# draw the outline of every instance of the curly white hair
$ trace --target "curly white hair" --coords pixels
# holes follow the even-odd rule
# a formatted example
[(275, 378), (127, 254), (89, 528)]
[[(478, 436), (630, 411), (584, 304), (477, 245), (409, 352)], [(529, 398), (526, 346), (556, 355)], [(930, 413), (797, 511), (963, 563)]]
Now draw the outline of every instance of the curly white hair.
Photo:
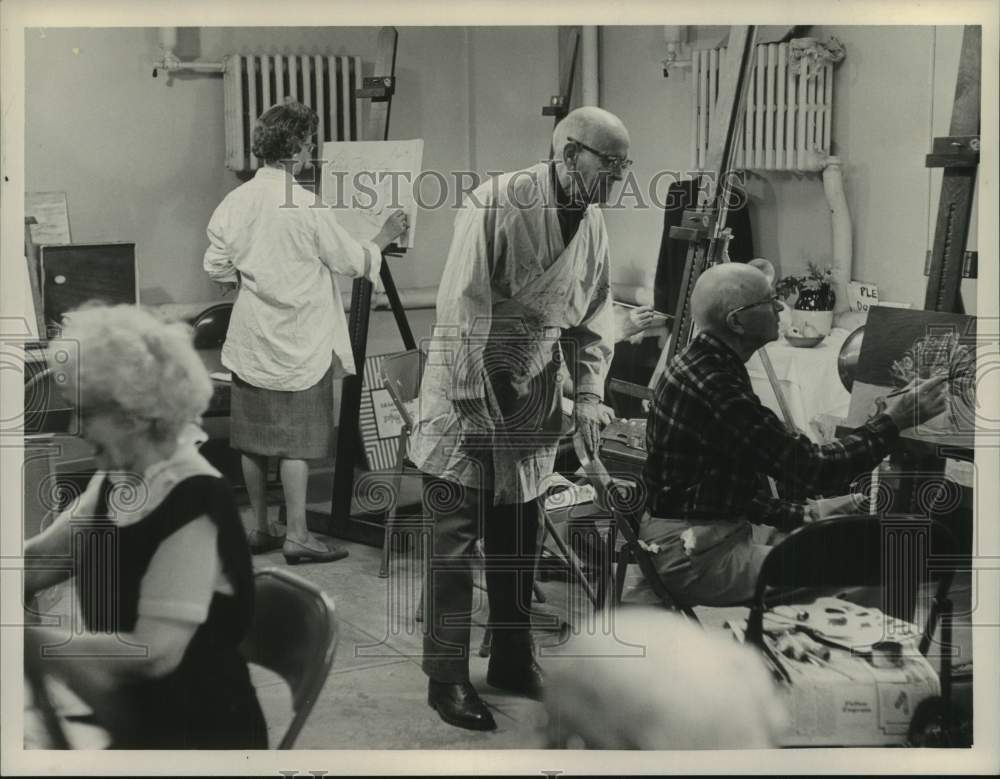
[(88, 304), (66, 315), (63, 338), (77, 345), (70, 352), (66, 389), (73, 401), (83, 408), (112, 405), (131, 417), (153, 422), (154, 435), (164, 438), (176, 436), (187, 422), (196, 422), (207, 407), (213, 391), (211, 379), (193, 345), (191, 328), (182, 322), (168, 322), (137, 306), (127, 305), (105, 306)]

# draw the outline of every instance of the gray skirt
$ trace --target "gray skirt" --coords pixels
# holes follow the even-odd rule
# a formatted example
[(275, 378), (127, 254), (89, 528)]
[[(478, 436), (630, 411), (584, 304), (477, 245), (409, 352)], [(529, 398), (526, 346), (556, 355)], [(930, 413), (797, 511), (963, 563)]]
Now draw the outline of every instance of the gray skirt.
[(315, 385), (301, 391), (281, 391), (262, 388), (247, 383), (234, 373), (231, 392), (231, 423), (230, 444), (233, 449), (244, 453), (280, 457), (290, 459), (319, 459), (331, 456), (334, 424), (333, 364)]

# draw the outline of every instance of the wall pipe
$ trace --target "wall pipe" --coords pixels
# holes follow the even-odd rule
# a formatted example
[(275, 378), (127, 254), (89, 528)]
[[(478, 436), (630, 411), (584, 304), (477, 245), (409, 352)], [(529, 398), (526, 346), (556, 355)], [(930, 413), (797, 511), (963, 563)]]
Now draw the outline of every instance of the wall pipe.
[(852, 238), (852, 224), (844, 189), (841, 162), (840, 157), (832, 156), (826, 158), (822, 172), (824, 191), (831, 212), (832, 228), (832, 261), (831, 266), (836, 297), (835, 312), (840, 313), (849, 310), (848, 285), (851, 280), (853, 271)]
[(160, 47), (163, 53), (160, 60), (153, 62), (153, 76), (156, 77), (159, 70), (163, 70), (169, 73), (184, 71), (189, 71), (205, 73), (223, 73), (225, 69), (225, 62), (206, 62), (192, 61), (182, 62), (175, 54), (178, 36), (177, 27), (161, 27), (158, 34)]

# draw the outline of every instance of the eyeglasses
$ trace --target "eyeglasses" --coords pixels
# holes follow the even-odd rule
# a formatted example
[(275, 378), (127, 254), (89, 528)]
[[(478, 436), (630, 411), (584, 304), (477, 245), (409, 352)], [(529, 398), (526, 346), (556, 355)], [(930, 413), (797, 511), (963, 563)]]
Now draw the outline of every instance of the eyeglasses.
[(781, 300), (779, 295), (773, 295), (763, 300), (748, 304), (733, 309), (728, 313), (733, 314), (752, 308), (763, 305), (769, 305), (776, 311), (781, 311)]
[(605, 166), (610, 170), (616, 172), (622, 172), (627, 170), (633, 165), (633, 161), (624, 157), (620, 157), (606, 154), (572, 137), (567, 137), (568, 141), (576, 144), (583, 149), (590, 152), (601, 159)]

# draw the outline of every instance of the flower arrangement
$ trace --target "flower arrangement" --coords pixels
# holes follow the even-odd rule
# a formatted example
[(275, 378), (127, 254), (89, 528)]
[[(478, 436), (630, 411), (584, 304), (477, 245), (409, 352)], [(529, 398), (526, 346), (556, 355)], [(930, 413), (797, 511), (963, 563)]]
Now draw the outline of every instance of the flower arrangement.
[(777, 294), (787, 300), (794, 294), (796, 298), (790, 303), (794, 309), (802, 311), (833, 311), (836, 301), (836, 296), (833, 284), (833, 275), (832, 270), (829, 266), (822, 270), (812, 262), (808, 264), (808, 274), (799, 276), (786, 276), (777, 283), (775, 289)]

